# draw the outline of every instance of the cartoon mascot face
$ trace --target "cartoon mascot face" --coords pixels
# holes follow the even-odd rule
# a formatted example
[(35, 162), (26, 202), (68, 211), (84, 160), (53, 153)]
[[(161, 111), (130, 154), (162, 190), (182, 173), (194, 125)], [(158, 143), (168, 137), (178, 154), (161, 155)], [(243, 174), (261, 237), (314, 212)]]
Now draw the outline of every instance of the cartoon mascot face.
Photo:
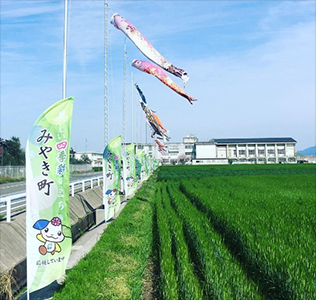
[(38, 220), (33, 226), (34, 229), (40, 230), (40, 233), (36, 236), (38, 240), (44, 243), (44, 245), (39, 246), (39, 251), (43, 256), (47, 253), (51, 253), (52, 255), (56, 252), (60, 252), (61, 248), (59, 244), (57, 244), (61, 242), (65, 239), (65, 235), (63, 233), (62, 228), (62, 224), (60, 218), (56, 217), (55, 217), (50, 221), (43, 219)]
[(114, 190), (107, 190), (106, 195), (106, 196), (108, 200), (108, 204), (110, 204), (114, 202), (115, 201), (116, 193), (116, 189), (112, 189)]
[(126, 179), (127, 181), (127, 185), (128, 187), (132, 187), (134, 182), (134, 180), (132, 176), (131, 177), (127, 177)]

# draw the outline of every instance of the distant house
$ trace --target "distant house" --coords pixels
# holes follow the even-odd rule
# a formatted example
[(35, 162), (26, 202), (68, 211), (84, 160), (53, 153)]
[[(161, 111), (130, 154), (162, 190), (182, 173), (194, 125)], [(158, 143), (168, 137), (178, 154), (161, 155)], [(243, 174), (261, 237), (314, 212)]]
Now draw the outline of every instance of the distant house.
[(290, 137), (282, 137), (278, 138), (235, 138), (213, 139), (207, 142), (195, 142), (194, 153), (192, 163), (196, 165), (201, 164), (217, 164), (240, 163), (296, 163), (295, 148), (297, 141)]
[(92, 167), (102, 167), (102, 165), (103, 153), (101, 152), (85, 151), (79, 152), (80, 151), (76, 152), (75, 151), (74, 158), (80, 160), (82, 156), (83, 155), (87, 155), (87, 156), (91, 161)]

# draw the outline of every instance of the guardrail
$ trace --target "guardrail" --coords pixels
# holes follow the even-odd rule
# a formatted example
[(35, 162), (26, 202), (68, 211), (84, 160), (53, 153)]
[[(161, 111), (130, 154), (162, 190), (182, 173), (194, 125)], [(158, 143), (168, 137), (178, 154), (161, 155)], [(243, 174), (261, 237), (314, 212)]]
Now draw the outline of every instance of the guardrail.
[[(20, 165), (22, 166), (0, 166), (0, 177), (23, 178), (25, 178), (26, 174), (25, 167), (25, 165)], [(70, 164), (70, 173), (74, 172), (75, 171), (92, 171), (93, 169), (92, 164)]]
[(92, 190), (94, 186), (100, 186), (102, 180), (103, 183), (103, 176), (98, 176), (100, 177), (95, 177), (83, 180), (81, 180), (70, 183), (70, 195), (73, 196), (74, 196), (75, 193), (80, 191), (83, 192), (84, 192), (86, 188), (91, 188)]
[[(11, 216), (15, 213), (21, 212), (26, 209), (26, 192), (15, 194), (0, 198), (0, 219), (6, 217), (6, 222), (11, 222)], [(79, 192), (83, 192), (87, 189), (92, 189), (97, 186), (100, 186), (103, 181), (103, 176), (98, 176), (100, 177), (95, 177), (87, 179), (71, 182), (69, 186), (70, 195), (73, 196)]]

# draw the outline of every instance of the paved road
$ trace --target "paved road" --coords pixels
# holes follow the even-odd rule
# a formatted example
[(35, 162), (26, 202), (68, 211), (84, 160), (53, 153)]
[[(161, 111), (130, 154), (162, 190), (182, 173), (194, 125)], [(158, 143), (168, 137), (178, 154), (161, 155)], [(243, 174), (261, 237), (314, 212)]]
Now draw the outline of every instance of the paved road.
[(26, 189), (26, 185), (25, 181), (16, 181), (18, 182), (14, 182), (4, 183), (0, 184), (0, 195), (3, 196), (7, 194), (11, 194), (25, 191)]
[[(16, 182), (4, 183), (0, 184), (0, 196), (4, 196), (8, 194), (12, 194), (25, 192), (26, 188), (26, 186), (25, 181), (20, 181)], [(79, 173), (71, 174), (70, 177), (70, 182), (81, 181), (79, 180), (88, 179), (94, 177), (102, 176), (102, 172), (92, 172), (90, 173)]]

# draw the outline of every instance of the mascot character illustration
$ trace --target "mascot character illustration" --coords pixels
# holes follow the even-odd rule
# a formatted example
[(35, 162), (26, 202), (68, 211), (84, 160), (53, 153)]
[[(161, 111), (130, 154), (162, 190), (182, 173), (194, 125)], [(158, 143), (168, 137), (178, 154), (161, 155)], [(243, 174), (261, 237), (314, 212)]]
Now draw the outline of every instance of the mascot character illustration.
[(43, 219), (38, 220), (33, 226), (33, 228), (38, 230), (41, 232), (35, 236), (40, 241), (45, 244), (39, 247), (40, 254), (45, 255), (48, 253), (55, 254), (55, 252), (61, 252), (61, 248), (59, 244), (64, 240), (66, 236), (64, 235), (62, 227), (68, 227), (61, 224), (61, 220), (59, 217), (55, 217), (50, 221)]

